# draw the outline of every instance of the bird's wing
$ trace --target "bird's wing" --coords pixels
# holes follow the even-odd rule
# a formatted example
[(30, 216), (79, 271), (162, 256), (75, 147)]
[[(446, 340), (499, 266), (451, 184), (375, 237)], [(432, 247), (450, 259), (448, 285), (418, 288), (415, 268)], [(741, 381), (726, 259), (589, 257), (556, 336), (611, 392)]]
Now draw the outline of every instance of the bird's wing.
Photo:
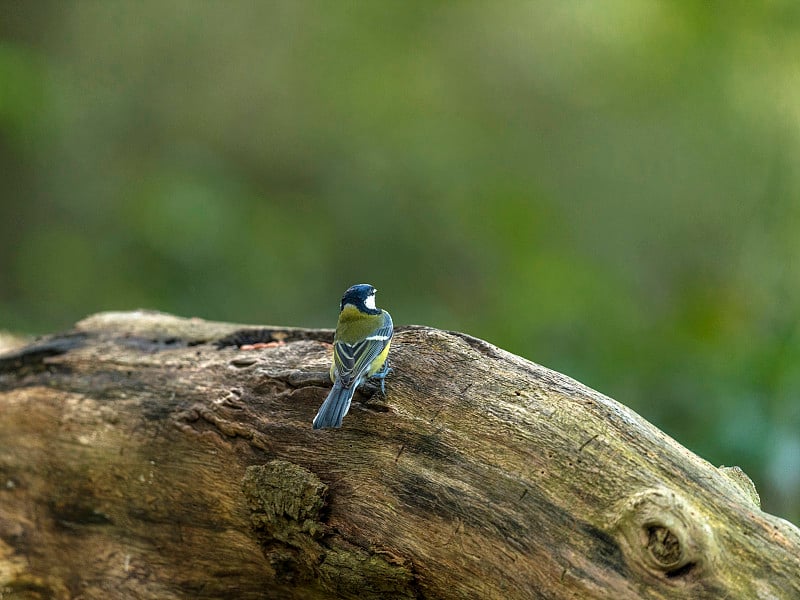
[(368, 370), (372, 363), (382, 352), (390, 341), (393, 333), (393, 322), (388, 313), (384, 311), (384, 319), (382, 325), (374, 330), (364, 339), (353, 344), (337, 341), (334, 345), (334, 362), (337, 373), (337, 379), (346, 387), (350, 386), (353, 381), (357, 382)]

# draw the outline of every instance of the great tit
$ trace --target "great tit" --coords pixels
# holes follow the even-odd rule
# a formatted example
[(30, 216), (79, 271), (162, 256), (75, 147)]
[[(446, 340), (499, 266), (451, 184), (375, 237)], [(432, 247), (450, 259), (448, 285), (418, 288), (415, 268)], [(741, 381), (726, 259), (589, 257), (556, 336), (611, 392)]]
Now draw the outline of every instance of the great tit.
[(368, 284), (358, 284), (349, 288), (343, 295), (334, 339), (333, 362), (330, 372), (333, 387), (313, 421), (313, 429), (333, 427), (338, 428), (349, 409), (355, 390), (368, 378), (379, 379), (384, 393), (385, 378), (390, 371), (387, 361), (393, 330), (393, 323), (389, 313), (376, 307), (375, 300), (376, 289)]

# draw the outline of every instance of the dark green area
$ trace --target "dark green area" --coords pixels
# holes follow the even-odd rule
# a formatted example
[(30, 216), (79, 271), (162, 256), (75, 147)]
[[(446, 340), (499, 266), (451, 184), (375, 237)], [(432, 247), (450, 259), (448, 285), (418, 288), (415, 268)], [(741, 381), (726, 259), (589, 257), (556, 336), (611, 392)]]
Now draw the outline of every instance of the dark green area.
[(23, 332), (55, 331), (96, 310), (151, 307), (187, 316), (274, 325), (333, 326), (342, 290), (354, 282), (371, 282), (398, 324), (419, 323), (468, 332), (574, 377), (622, 401), (714, 464), (740, 465), (756, 482), (766, 509), (800, 522), (800, 181), (796, 170), (800, 148), (800, 4), (793, 1), (709, 3), (652, 1), (451, 3), (409, 2), (8, 2), (0, 9), (0, 328)]

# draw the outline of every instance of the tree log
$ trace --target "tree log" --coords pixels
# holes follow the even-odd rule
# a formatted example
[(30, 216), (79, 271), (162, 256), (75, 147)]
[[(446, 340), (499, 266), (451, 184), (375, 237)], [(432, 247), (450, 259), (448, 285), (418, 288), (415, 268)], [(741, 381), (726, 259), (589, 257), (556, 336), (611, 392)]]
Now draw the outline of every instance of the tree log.
[(415, 326), (397, 328), (390, 358), (394, 371), (387, 381), (385, 397), (372, 387), (358, 393), (341, 429), (313, 431), (310, 422), (327, 392), (332, 331), (224, 324), (147, 312), (97, 314), (77, 324), (72, 331), (38, 340), (0, 356), (0, 598), (206, 598), (645, 599), (800, 599), (800, 529), (760, 510), (752, 482), (738, 468), (718, 468), (699, 458), (627, 408), (569, 378), (463, 334)]

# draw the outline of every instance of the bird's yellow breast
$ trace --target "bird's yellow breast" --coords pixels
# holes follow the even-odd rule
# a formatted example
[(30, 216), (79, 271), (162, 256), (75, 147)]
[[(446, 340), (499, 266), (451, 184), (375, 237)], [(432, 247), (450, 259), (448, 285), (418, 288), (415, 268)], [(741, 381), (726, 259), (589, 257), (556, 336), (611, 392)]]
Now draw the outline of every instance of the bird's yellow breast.
[(391, 342), (387, 342), (386, 346), (383, 350), (372, 362), (367, 374), (369, 376), (371, 376), (378, 372), (383, 366), (387, 359)]

